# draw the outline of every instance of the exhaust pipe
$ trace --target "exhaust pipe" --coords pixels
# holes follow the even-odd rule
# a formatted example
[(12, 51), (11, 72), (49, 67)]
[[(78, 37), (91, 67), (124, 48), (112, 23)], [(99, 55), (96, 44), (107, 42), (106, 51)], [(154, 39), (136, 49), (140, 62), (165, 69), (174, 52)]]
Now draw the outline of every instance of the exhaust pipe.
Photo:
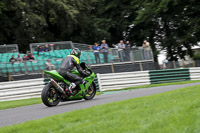
[(62, 87), (58, 84), (57, 83), (54, 79), (50, 79), (50, 81), (53, 85), (55, 88), (56, 86), (56, 88), (60, 93), (64, 94), (65, 97), (67, 97), (66, 93), (65, 92)]

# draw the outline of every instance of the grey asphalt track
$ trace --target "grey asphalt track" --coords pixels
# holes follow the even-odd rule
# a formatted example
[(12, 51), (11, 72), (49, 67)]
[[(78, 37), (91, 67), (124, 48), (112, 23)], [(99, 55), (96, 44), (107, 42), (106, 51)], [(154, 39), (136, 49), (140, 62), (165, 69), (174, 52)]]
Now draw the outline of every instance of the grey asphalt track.
[(84, 100), (68, 102), (64, 102), (55, 107), (46, 107), (45, 105), (41, 104), (32, 105), (28, 106), (14, 108), (10, 109), (0, 110), (0, 127), (6, 126), (19, 123), (22, 123), (26, 121), (40, 119), (45, 117), (67, 112), (91, 107), (97, 105), (99, 105), (109, 103), (116, 101), (126, 100), (127, 99), (139, 97), (152, 95), (169, 91), (189, 86), (200, 85), (200, 83), (192, 83), (190, 84), (174, 85), (157, 87), (147, 88), (142, 89), (130, 90), (118, 92), (113, 92), (109, 94), (104, 94), (96, 96), (93, 100), (88, 101)]

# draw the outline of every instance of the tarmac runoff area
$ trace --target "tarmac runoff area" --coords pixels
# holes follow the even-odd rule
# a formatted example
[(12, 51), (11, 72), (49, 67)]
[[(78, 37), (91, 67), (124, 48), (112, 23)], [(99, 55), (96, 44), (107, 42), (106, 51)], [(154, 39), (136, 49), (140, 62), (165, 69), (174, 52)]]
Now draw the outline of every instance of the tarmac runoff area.
[(2, 110), (0, 110), (0, 116), (1, 120), (0, 123), (0, 127), (11, 125), (24, 122), (27, 121), (40, 119), (45, 117), (72, 111), (87, 108), (98, 105), (109, 103), (116, 101), (120, 101), (128, 99), (152, 95), (165, 92), (182, 88), (190, 86), (200, 85), (200, 83), (189, 83), (191, 84), (174, 85), (166, 86), (154, 87), (150, 88), (138, 89), (119, 91), (115, 91), (105, 92), (104, 94), (96, 96), (93, 100), (87, 100), (89, 101), (83, 100), (67, 102), (60, 103), (60, 104), (54, 107), (47, 107), (43, 104), (39, 104), (14, 108)]

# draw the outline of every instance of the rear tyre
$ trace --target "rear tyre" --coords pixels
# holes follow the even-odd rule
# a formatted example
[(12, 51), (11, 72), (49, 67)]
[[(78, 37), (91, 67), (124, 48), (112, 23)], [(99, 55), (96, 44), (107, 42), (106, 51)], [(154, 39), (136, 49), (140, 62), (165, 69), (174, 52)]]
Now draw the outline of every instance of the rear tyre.
[(49, 107), (56, 106), (61, 100), (60, 94), (56, 89), (51, 83), (48, 83), (43, 89), (41, 95), (42, 100), (45, 105)]
[(84, 97), (85, 100), (89, 100), (93, 99), (96, 94), (96, 86), (94, 82), (92, 82), (92, 83), (86, 91), (86, 93)]

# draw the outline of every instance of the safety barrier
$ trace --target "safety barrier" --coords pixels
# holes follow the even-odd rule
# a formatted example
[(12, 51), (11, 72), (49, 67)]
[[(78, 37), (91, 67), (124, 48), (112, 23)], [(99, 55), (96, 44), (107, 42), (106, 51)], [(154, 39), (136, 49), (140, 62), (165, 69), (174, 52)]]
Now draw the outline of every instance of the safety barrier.
[(188, 68), (184, 68), (182, 69), (174, 69), (158, 70), (150, 70), (149, 72), (151, 84), (165, 83), (169, 82), (182, 81), (190, 80), (190, 75), (189, 70)]
[(146, 85), (150, 84), (149, 75), (148, 71), (141, 71), (137, 72), (132, 72), (118, 73), (102, 74), (97, 74), (97, 75), (99, 86), (100, 91), (103, 91), (117, 89), (121, 89), (127, 87), (137, 86), (142, 85)]
[(190, 75), (190, 79), (193, 80), (200, 80), (200, 67), (194, 67), (196, 68), (191, 68), (189, 69)]
[(17, 100), (21, 99), (25, 99), (35, 97), (39, 97), (41, 95), (41, 91), (44, 86), (43, 78), (41, 78), (39, 79), (24, 80), (18, 81), (4, 82), (0, 83), (0, 101)]
[[(194, 80), (200, 80), (200, 67), (196, 68), (182, 69), (168, 69), (164, 70), (144, 71), (131, 72), (117, 73), (101, 74), (97, 74), (97, 78), (95, 78), (95, 82), (100, 91), (104, 91), (118, 89), (142, 85), (154, 84), (158, 83), (173, 82), (177, 81)], [(40, 97), (42, 89), (43, 89), (45, 83), (49, 82), (47, 81), (49, 80), (41, 78), (39, 79), (24, 80), (18, 81), (4, 82), (0, 83), (0, 101), (16, 100), (21, 99), (26, 99), (34, 97)]]

